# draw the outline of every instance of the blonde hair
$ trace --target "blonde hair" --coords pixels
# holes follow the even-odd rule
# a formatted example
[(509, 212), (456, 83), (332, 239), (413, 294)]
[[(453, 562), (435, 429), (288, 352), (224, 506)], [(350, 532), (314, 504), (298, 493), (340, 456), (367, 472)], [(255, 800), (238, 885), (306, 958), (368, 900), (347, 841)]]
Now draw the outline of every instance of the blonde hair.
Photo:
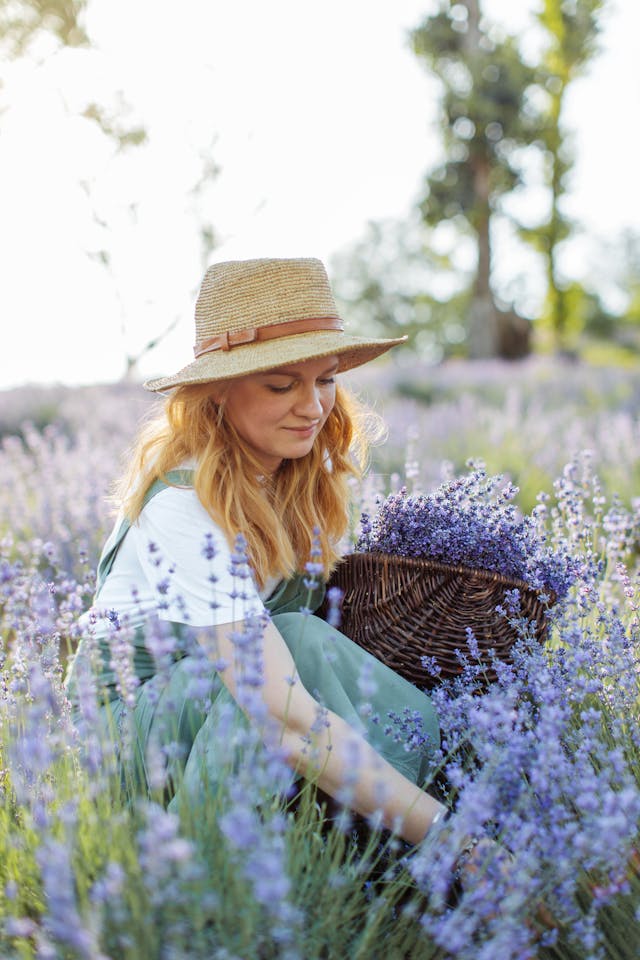
[(245, 539), (248, 558), (260, 587), (269, 576), (288, 577), (305, 569), (315, 540), (321, 552), (321, 560), (327, 577), (340, 557), (336, 548), (349, 523), (349, 477), (361, 477), (367, 464), (370, 441), (381, 435), (381, 420), (341, 387), (337, 387), (334, 405), (310, 452), (302, 458), (285, 460), (273, 476), (264, 478), (258, 459), (224, 415), (224, 403), (213, 400), (211, 383), (178, 387), (165, 401), (162, 412), (142, 429), (132, 452), (131, 466), (117, 486), (117, 495), (126, 516), (133, 522), (143, 509), (145, 494), (154, 481), (190, 461), (197, 463), (193, 486), (203, 506), (225, 534), (231, 546), (240, 533)]

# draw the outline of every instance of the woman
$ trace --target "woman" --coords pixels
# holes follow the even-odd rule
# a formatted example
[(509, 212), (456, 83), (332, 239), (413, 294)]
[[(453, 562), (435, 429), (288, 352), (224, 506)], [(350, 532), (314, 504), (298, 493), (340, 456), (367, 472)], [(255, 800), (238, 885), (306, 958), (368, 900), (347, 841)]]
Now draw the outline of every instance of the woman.
[[(296, 773), (315, 778), (320, 789), (338, 798), (349, 783), (349, 805), (361, 815), (381, 814), (383, 823), (413, 845), (421, 842), (434, 823), (445, 816), (445, 808), (420, 788), (426, 773), (425, 761), (383, 733), (388, 712), (417, 711), (434, 750), (438, 745), (438, 722), (428, 697), (325, 623), (299, 609), (310, 605), (309, 570), (326, 578), (338, 559), (337, 546), (348, 525), (348, 479), (359, 472), (353, 453), (363, 454), (366, 443), (362, 422), (351, 399), (336, 385), (336, 374), (371, 360), (405, 339), (369, 340), (350, 337), (343, 330), (323, 265), (315, 259), (220, 262), (206, 271), (197, 302), (195, 359), (174, 375), (146, 382), (147, 389), (168, 394), (163, 413), (140, 436), (129, 473), (121, 485), (121, 514), (100, 561), (93, 630), (102, 654), (101, 681), (109, 700), (109, 719), (118, 727), (127, 701), (134, 720), (138, 774), (149, 783), (148, 750), (178, 741), (183, 758), (173, 769), (173, 806), (186, 800), (219, 774), (216, 755), (220, 704), (239, 703), (249, 713), (234, 666), (237, 638), (258, 622), (263, 630), (259, 698), (267, 718), (278, 726), (287, 761)], [(178, 637), (190, 625), (218, 667), (218, 686), (209, 708), (197, 708), (185, 694), (192, 655), (176, 655), (159, 682), (149, 683), (159, 666), (150, 638), (156, 614)], [(115, 647), (123, 622), (133, 631), (135, 679), (127, 686)], [(70, 670), (71, 689), (77, 688), (93, 644), (83, 640)], [(244, 537), (250, 577), (233, 551), (239, 534)], [(368, 681), (369, 719), (358, 710), (363, 675)], [(322, 601), (322, 590), (314, 590), (313, 608)], [(357, 753), (357, 777), (351, 765)]]

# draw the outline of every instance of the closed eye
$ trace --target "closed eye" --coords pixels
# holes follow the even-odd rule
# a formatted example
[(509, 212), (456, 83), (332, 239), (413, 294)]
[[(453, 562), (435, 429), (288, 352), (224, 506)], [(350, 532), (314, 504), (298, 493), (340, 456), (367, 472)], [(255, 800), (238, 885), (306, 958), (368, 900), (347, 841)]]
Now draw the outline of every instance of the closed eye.
[[(271, 384), (266, 385), (268, 390), (277, 394), (283, 394), (289, 392), (295, 384), (291, 383), (283, 386), (278, 386)], [(328, 378), (321, 378), (316, 382), (321, 386), (328, 386), (335, 383), (335, 377), (330, 377)]]
[(267, 389), (272, 392), (278, 394), (283, 394), (291, 390), (293, 384), (288, 384), (290, 385), (283, 386), (267, 385)]

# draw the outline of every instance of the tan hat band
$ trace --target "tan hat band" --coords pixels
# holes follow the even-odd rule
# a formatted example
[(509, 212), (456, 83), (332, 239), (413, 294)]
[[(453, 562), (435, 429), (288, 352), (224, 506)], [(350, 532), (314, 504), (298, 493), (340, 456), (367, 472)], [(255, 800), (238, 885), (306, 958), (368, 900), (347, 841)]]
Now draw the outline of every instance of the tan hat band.
[(326, 330), (344, 331), (343, 322), (339, 317), (325, 317), (321, 318), (301, 319), (257, 327), (250, 327), (235, 331), (227, 331), (198, 343), (194, 348), (194, 354), (197, 359), (204, 354), (219, 350), (226, 352), (233, 347), (244, 345), (258, 341), (263, 341), (305, 333)]

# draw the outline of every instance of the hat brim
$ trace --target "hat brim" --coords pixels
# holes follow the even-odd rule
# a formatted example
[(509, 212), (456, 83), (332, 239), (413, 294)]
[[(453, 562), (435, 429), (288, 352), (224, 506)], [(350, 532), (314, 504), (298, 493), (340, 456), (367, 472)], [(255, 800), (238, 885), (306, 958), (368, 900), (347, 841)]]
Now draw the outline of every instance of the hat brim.
[(143, 383), (144, 388), (152, 392), (164, 392), (184, 385), (226, 380), (306, 360), (328, 356), (337, 356), (339, 361), (338, 372), (350, 370), (380, 356), (393, 347), (406, 341), (406, 335), (401, 338), (369, 340), (348, 336), (343, 333), (331, 331), (323, 332), (319, 331), (234, 347), (228, 351), (218, 350), (202, 355), (172, 376), (150, 379)]

